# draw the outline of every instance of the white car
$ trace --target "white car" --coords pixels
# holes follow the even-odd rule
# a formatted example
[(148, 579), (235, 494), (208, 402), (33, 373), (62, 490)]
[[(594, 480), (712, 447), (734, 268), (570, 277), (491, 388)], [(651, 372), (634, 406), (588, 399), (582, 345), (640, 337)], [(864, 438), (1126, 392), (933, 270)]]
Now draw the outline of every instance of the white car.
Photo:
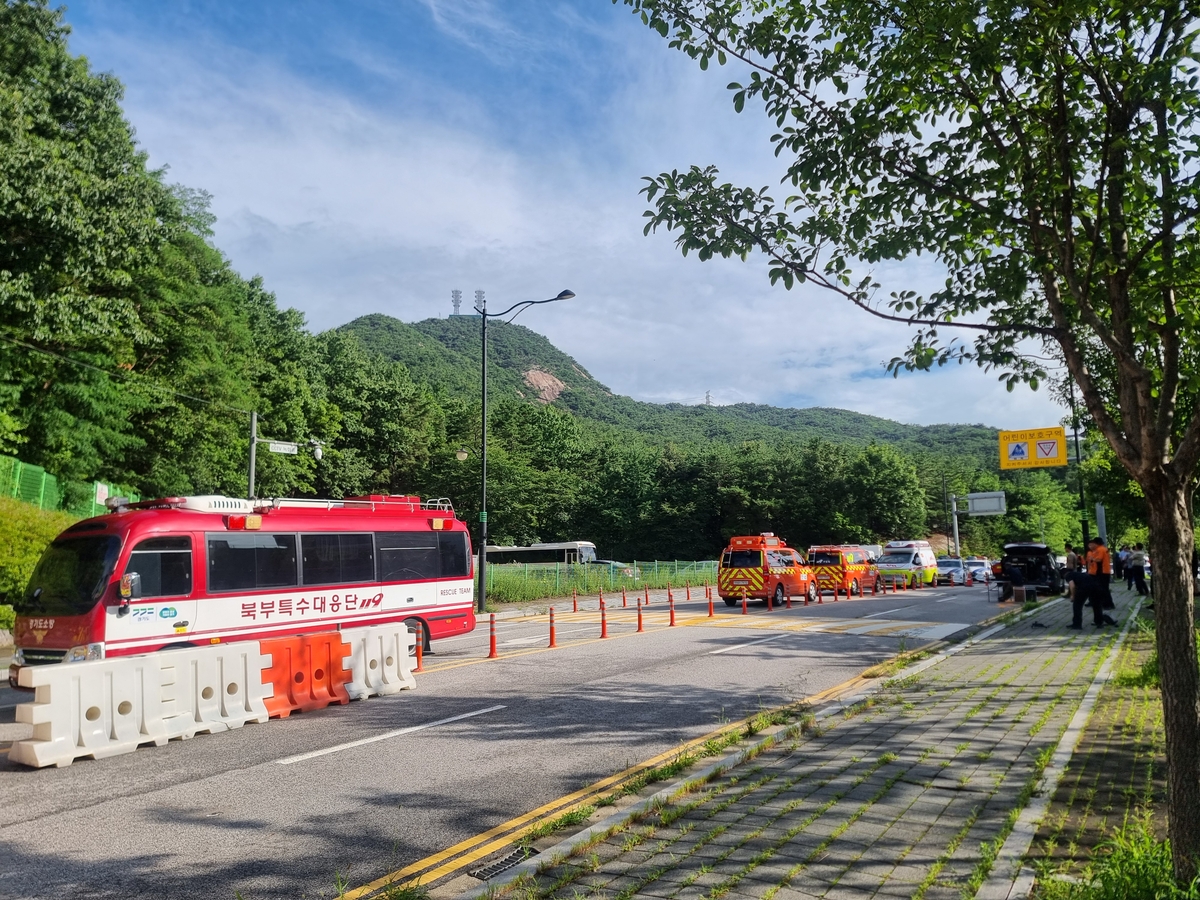
[(963, 560), (957, 558), (943, 557), (937, 560), (937, 583), (952, 585), (957, 584), (961, 585), (966, 583), (966, 568)]

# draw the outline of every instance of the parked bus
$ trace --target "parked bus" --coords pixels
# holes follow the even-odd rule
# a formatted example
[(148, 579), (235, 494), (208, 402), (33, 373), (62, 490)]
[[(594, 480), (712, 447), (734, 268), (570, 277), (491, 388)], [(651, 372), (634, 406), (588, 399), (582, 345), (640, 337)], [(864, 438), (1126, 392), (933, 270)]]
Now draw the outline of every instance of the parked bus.
[(537, 543), (527, 547), (487, 545), (486, 556), (488, 564), (530, 563), (551, 564), (582, 564), (595, 563), (597, 559), (596, 545), (589, 541), (570, 541), (553, 543)]
[(8, 679), (15, 687), (20, 666), (87, 660), (230, 641), (248, 641), (404, 621), (428, 649), (429, 640), (470, 632), (474, 627), (471, 539), (448, 500), (421, 501), (417, 496), (372, 496), (330, 501), (296, 500), (253, 501), (217, 496), (180, 497), (129, 503), (110, 501), (113, 512), (72, 524), (46, 549), (17, 608), (16, 651)]

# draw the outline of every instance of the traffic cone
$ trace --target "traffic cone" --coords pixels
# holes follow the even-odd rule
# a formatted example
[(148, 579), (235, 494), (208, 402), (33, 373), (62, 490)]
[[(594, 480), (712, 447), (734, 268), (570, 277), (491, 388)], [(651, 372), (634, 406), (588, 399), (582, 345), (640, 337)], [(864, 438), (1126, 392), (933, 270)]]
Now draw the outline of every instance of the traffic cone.
[(556, 648), (555, 608), (550, 606), (549, 611), (549, 648)]
[(498, 658), (496, 634), (496, 617), (494, 613), (490, 615), (490, 642), (489, 659)]

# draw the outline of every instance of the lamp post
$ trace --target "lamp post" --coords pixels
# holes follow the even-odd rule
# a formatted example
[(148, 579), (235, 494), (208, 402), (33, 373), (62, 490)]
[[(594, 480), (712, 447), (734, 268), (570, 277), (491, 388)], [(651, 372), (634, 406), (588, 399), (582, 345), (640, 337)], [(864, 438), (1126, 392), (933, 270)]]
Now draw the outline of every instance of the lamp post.
[[(255, 499), (256, 468), (257, 444), (266, 443), (270, 452), (291, 455), (297, 455), (299, 451), (299, 443), (286, 441), (277, 441), (266, 438), (260, 437), (258, 433), (258, 415), (255, 410), (251, 415), (251, 428), (249, 450), (248, 481), (248, 488), (247, 499)], [(319, 462), (323, 457), (323, 450), (324, 442), (311, 438), (307, 443), (311, 445), (314, 458)]]
[(485, 293), (478, 289), (475, 293), (476, 303), (475, 308), (482, 318), (481, 334), (482, 338), (481, 383), (482, 402), (481, 467), (481, 494), (480, 531), (477, 566), (479, 579), (477, 609), (481, 613), (486, 610), (487, 481), (488, 388), (487, 381), (487, 328), (489, 318), (501, 318), (513, 312), (519, 313), (530, 307), (574, 298), (575, 294), (569, 290), (563, 290), (556, 297), (538, 301), (525, 301), (515, 304), (502, 312), (487, 313)]

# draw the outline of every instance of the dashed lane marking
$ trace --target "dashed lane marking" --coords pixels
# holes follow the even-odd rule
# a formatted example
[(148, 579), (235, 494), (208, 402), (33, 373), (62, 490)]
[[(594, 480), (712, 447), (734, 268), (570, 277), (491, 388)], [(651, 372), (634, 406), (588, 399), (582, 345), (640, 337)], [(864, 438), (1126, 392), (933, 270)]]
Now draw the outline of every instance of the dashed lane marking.
[(731, 652), (770, 641), (786, 636), (787, 632), (779, 632), (760, 639), (711, 651), (708, 655), (716, 655)]
[(289, 765), (338, 752), (421, 731), (430, 728), (471, 718), (504, 709), (505, 705), (496, 705), (490, 707), (415, 726), (398, 729), (346, 743), (277, 760), (278, 764)]

